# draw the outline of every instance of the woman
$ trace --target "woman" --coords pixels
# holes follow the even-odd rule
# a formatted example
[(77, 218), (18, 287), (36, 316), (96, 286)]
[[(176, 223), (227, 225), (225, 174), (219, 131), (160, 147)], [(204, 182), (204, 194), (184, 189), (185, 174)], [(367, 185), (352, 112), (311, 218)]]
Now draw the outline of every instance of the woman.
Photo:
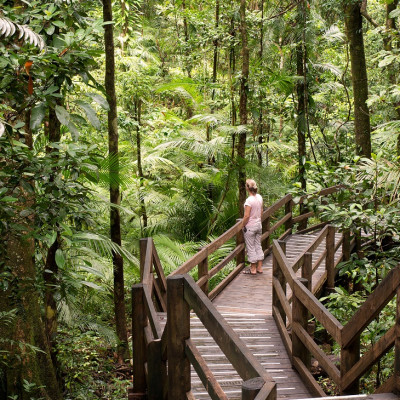
[(246, 179), (246, 190), (250, 196), (246, 200), (244, 205), (245, 209), (243, 221), (243, 229), (247, 252), (248, 260), (250, 263), (250, 268), (246, 270), (242, 273), (254, 275), (258, 273), (262, 274), (262, 263), (264, 258), (264, 254), (261, 245), (262, 225), (261, 220), (263, 209), (263, 199), (257, 192), (257, 185), (255, 181), (251, 179)]

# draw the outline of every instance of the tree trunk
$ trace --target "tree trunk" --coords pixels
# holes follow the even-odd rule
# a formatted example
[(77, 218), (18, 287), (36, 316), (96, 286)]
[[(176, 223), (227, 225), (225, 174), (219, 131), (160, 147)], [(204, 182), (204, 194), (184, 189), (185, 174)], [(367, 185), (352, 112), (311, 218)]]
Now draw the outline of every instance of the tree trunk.
[[(260, 146), (257, 150), (258, 162), (259, 166), (262, 167), (262, 150), (261, 146), (263, 142), (264, 142), (263, 135), (263, 126), (264, 124), (263, 117), (262, 96), (259, 100), (261, 105), (260, 106), (258, 126), (258, 142)], [(263, 52), (263, 42), (264, 34), (263, 30), (264, 6), (264, 0), (261, 0), (260, 5), (261, 12), (260, 31), (260, 40), (259, 59), (261, 60), (261, 64), (262, 66)]]
[(305, 87), (306, 83), (304, 77), (306, 72), (304, 68), (304, 61), (306, 57), (306, 52), (303, 34), (303, 30), (305, 29), (306, 17), (305, 1), (303, 0), (298, 4), (297, 17), (298, 31), (297, 31), (299, 39), (296, 49), (296, 62), (297, 76), (299, 77), (296, 89), (298, 102), (297, 107), (297, 125), (298, 147), (299, 180), (304, 191), (306, 190), (305, 166), (306, 156), (306, 134), (307, 130), (306, 111), (306, 104), (307, 100), (305, 94), (306, 94)]
[[(147, 213), (142, 191), (143, 187), (143, 182), (144, 176), (142, 167), (141, 148), (141, 136), (140, 132), (141, 118), (141, 108), (142, 102), (140, 99), (136, 99), (134, 103), (135, 111), (135, 118), (137, 123), (136, 128), (136, 134), (137, 154), (138, 174), (140, 182), (140, 188), (139, 193), (141, 212), (141, 216), (143, 223), (143, 228), (146, 228), (148, 225), (148, 220)], [(143, 230), (142, 229), (141, 235), (143, 238)]]
[[(2, 240), (3, 245), (0, 249), (0, 273), (4, 277), (2, 283), (8, 282), (8, 287), (0, 296), (0, 311), (9, 312), (14, 309), (18, 312), (10, 325), (0, 321), (0, 336), (4, 341), (1, 348), (6, 351), (1, 362), (2, 370), (0, 377), (0, 398), (8, 399), (15, 395), (21, 400), (29, 400), (33, 397), (42, 398), (46, 400), (59, 400), (63, 398), (57, 381), (55, 369), (50, 354), (50, 347), (45, 332), (45, 325), (42, 318), (40, 298), (36, 283), (36, 273), (34, 260), (35, 246), (32, 234), (34, 222), (34, 214), (23, 218), (19, 213), (10, 221), (25, 228), (21, 231), (13, 231), (9, 229), (3, 233)], [(34, 205), (35, 197), (21, 186), (19, 190), (19, 200), (16, 206), (27, 210)], [(27, 111), (25, 121), (25, 144), (32, 148), (32, 135), (29, 129), (30, 111)], [(31, 391), (27, 391), (24, 387), (25, 380), (31, 384), (35, 384)], [(15, 160), (9, 160), (10, 163), (19, 162)], [(30, 346), (36, 346), (35, 350)]]
[[(213, 42), (214, 47), (213, 64), (213, 71), (212, 80), (213, 84), (215, 84), (217, 80), (217, 76), (218, 54), (218, 38), (216, 38)], [(219, 26), (220, 0), (216, 0), (215, 7), (215, 26), (217, 30)], [(212, 93), (212, 100), (214, 100), (215, 96), (215, 89), (213, 86)], [(214, 111), (213, 106), (211, 108), (211, 114)]]
[[(230, 34), (232, 41), (229, 52), (229, 80), (230, 92), (231, 114), (231, 125), (234, 126), (236, 125), (237, 117), (235, 101), (235, 92), (233, 84), (233, 77), (235, 73), (236, 67), (236, 58), (234, 41), (235, 35), (235, 31), (234, 18), (231, 18)], [(234, 132), (232, 135), (232, 144), (231, 159), (232, 163), (234, 162), (236, 142), (236, 135)]]
[[(115, 66), (114, 51), (113, 28), (113, 24), (107, 24), (104, 26), (105, 52), (106, 59), (105, 72), (105, 86), (109, 104), (108, 119), (109, 155), (118, 157), (118, 136), (117, 115), (117, 108), (115, 88)], [(116, 325), (116, 330), (119, 341), (118, 350), (119, 361), (129, 358), (129, 353), (126, 323), (125, 303), (124, 296), (124, 283), (123, 260), (120, 254), (113, 252), (114, 286), (114, 301)], [(120, 203), (119, 176), (119, 167), (118, 158), (115, 167), (110, 167), (110, 203), (118, 206)], [(110, 207), (110, 235), (113, 242), (120, 246), (121, 242), (120, 213), (117, 207)], [(104, 22), (113, 22), (111, 0), (103, 0), (103, 18)]]
[[(60, 246), (60, 238), (57, 232), (56, 240), (48, 249), (43, 277), (45, 285), (44, 301), (45, 317), (46, 335), (53, 352), (54, 349), (54, 337), (57, 331), (57, 304), (54, 296), (58, 282), (58, 267), (55, 258), (56, 252)], [(51, 107), (49, 109), (49, 114), (48, 135), (49, 143), (55, 143), (60, 141), (61, 137), (61, 124), (58, 119), (55, 112), (55, 108)], [(48, 154), (57, 152), (56, 156), (58, 160), (58, 150), (47, 146), (46, 151)], [(54, 182), (56, 170), (54, 168), (49, 180), (50, 182)], [(63, 103), (62, 99), (56, 99), (56, 104), (60, 105)], [(52, 354), (54, 363), (57, 363), (53, 353)], [(60, 88), (63, 83), (59, 82)]]
[(361, 1), (356, 2), (349, 2), (344, 6), (345, 16), (345, 22), (346, 34), (350, 47), (351, 68), (353, 89), (354, 107), (355, 140), (356, 150), (356, 154), (369, 158), (371, 157), (371, 134), (369, 110), (366, 102), (368, 98), (368, 82), (363, 37), (361, 7)]
[(238, 167), (239, 202), (239, 213), (242, 217), (244, 213), (244, 205), (246, 197), (245, 183), (246, 179), (245, 164), (245, 150), (247, 134), (247, 124), (248, 120), (247, 109), (248, 80), (249, 74), (249, 52), (247, 35), (246, 12), (246, 0), (240, 0), (240, 28), (242, 44), (242, 74), (240, 82), (240, 93), (239, 110), (240, 124), (244, 127), (239, 134), (237, 149)]
[(189, 36), (187, 19), (186, 12), (186, 0), (182, 0), (183, 18), (184, 33), (185, 45), (186, 65), (187, 73), (189, 78), (191, 78), (190, 54), (189, 47)]
[[(395, 0), (391, 3), (386, 5), (386, 29), (384, 39), (384, 49), (391, 52), (393, 51), (392, 40), (397, 31), (396, 21), (395, 18), (392, 18), (388, 15), (397, 8), (399, 0)], [(391, 65), (388, 69), (389, 77), (389, 81), (391, 85), (397, 85), (396, 73), (395, 69)], [(396, 113), (396, 119), (400, 121), (400, 102), (394, 101), (393, 105)], [(400, 156), (400, 134), (397, 137), (397, 156)]]

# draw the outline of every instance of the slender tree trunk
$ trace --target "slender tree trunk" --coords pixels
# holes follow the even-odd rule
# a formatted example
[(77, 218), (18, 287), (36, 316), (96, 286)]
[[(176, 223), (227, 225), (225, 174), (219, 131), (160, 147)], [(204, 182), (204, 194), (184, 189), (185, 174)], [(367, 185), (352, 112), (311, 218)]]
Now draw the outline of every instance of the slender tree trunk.
[[(50, 353), (50, 346), (45, 333), (45, 324), (42, 318), (40, 297), (36, 284), (36, 270), (34, 260), (35, 246), (32, 234), (35, 216), (33, 214), (23, 217), (18, 213), (9, 221), (24, 228), (20, 231), (13, 231), (9, 229), (3, 233), (0, 251), (0, 273), (9, 288), (0, 294), (0, 311), (19, 310), (11, 324), (0, 322), (0, 337), (4, 340), (1, 345), (1, 349), (6, 352), (2, 354), (2, 372), (0, 376), (0, 398), (8, 399), (15, 395), (20, 400), (29, 400), (34, 397), (49, 400), (59, 400), (63, 398), (57, 381), (55, 368)], [(28, 209), (34, 205), (35, 195), (27, 192), (21, 185), (18, 189), (20, 195), (15, 208)], [(32, 134), (29, 129), (30, 115), (30, 109), (25, 114), (25, 144), (32, 149)], [(37, 386), (31, 392), (24, 390), (24, 380)], [(6, 160), (5, 163), (17, 163), (17, 160)], [(35, 346), (38, 350), (33, 350), (29, 346)]]
[[(58, 283), (58, 268), (55, 257), (56, 253), (60, 246), (60, 238), (57, 232), (56, 241), (49, 247), (47, 254), (45, 266), (45, 270), (43, 274), (45, 285), (44, 303), (46, 328), (46, 334), (52, 350), (54, 350), (54, 337), (57, 331), (57, 317), (58, 319), (57, 305), (55, 297), (56, 290)], [(56, 143), (60, 141), (61, 137), (61, 125), (55, 113), (55, 108), (51, 107), (49, 109), (49, 114), (48, 135), (49, 143)], [(48, 154), (56, 152), (55, 157), (59, 158), (57, 149), (47, 146), (46, 151)], [(55, 168), (49, 179), (50, 182), (54, 182), (56, 172)], [(62, 99), (56, 99), (57, 106), (63, 103)], [(53, 362), (56, 362), (55, 357), (53, 357)]]
[[(148, 221), (147, 212), (143, 195), (143, 184), (144, 176), (142, 167), (141, 146), (141, 135), (140, 131), (141, 121), (141, 108), (142, 102), (139, 98), (134, 101), (135, 113), (135, 118), (137, 123), (136, 128), (136, 134), (137, 156), (138, 174), (140, 182), (140, 188), (139, 193), (141, 209), (141, 216), (143, 223), (143, 228), (146, 228), (148, 225)], [(143, 237), (143, 231), (142, 234)]]
[[(213, 64), (213, 71), (212, 80), (213, 84), (215, 84), (217, 80), (217, 76), (218, 56), (218, 44), (219, 46), (218, 38), (216, 38), (213, 42), (214, 47)], [(220, 0), (216, 0), (215, 7), (215, 26), (216, 30), (218, 30), (219, 24), (220, 2)], [(213, 101), (215, 98), (215, 88), (213, 87), (211, 99), (212, 98)], [(211, 113), (213, 113), (213, 107), (211, 107)]]
[[(394, 34), (398, 31), (397, 30), (396, 22), (395, 18), (390, 17), (390, 13), (396, 9), (400, 0), (395, 0), (391, 3), (386, 5), (386, 29), (384, 39), (384, 50), (392, 52), (393, 50), (392, 42)], [(392, 67), (388, 68), (389, 77), (389, 81), (391, 85), (397, 85), (396, 73), (395, 69)], [(393, 105), (395, 109), (396, 115), (396, 119), (400, 121), (400, 102), (394, 101)], [(397, 156), (400, 156), (400, 134), (397, 137)]]
[(187, 19), (186, 12), (187, 9), (186, 4), (186, 0), (182, 0), (183, 18), (184, 33), (185, 43), (186, 66), (188, 77), (191, 78), (190, 53), (189, 48), (189, 36)]
[[(235, 101), (235, 92), (233, 84), (233, 77), (235, 73), (236, 69), (236, 58), (234, 41), (235, 35), (235, 29), (234, 20), (235, 19), (231, 18), (230, 34), (232, 41), (229, 52), (229, 80), (230, 92), (231, 114), (231, 125), (235, 126), (237, 121), (237, 117)], [(232, 146), (231, 159), (232, 163), (234, 162), (236, 142), (236, 135), (234, 132), (232, 135)]]
[(302, 189), (306, 191), (305, 164), (307, 154), (306, 151), (306, 134), (307, 130), (306, 115), (306, 110), (305, 83), (304, 76), (306, 72), (304, 68), (304, 60), (306, 56), (305, 51), (305, 44), (303, 38), (303, 30), (305, 29), (306, 17), (305, 1), (301, 0), (298, 6), (297, 16), (298, 30), (298, 35), (300, 39), (296, 48), (296, 60), (297, 76), (302, 78), (298, 80), (296, 91), (297, 89), (297, 97), (298, 101), (297, 108), (297, 125), (298, 147), (299, 180), (301, 184)]
[[(262, 153), (261, 146), (264, 141), (263, 134), (264, 123), (263, 118), (263, 108), (262, 103), (263, 99), (262, 96), (259, 98), (260, 106), (259, 114), (258, 129), (258, 142), (260, 146), (257, 150), (258, 163), (261, 168), (262, 165)], [(264, 8), (264, 0), (261, 0), (260, 3), (261, 16), (260, 27), (260, 41), (259, 58), (261, 61), (261, 65), (263, 65), (262, 60), (263, 62), (263, 44), (264, 34), (263, 30)], [(268, 153), (268, 148), (267, 151)]]
[(244, 213), (244, 204), (246, 197), (245, 183), (246, 179), (245, 164), (245, 152), (247, 133), (246, 128), (248, 122), (247, 107), (248, 81), (249, 73), (249, 52), (247, 35), (246, 12), (246, 0), (240, 0), (240, 28), (242, 44), (242, 74), (240, 82), (240, 93), (239, 110), (240, 124), (246, 127), (239, 132), (239, 135), (237, 149), (238, 167), (239, 203), (239, 212), (242, 217)]
[(355, 141), (356, 149), (356, 153), (361, 156), (371, 158), (371, 134), (369, 110), (366, 102), (368, 98), (368, 83), (362, 26), (361, 2), (350, 1), (344, 6), (345, 16), (345, 22), (346, 34), (350, 47), (351, 68), (353, 89), (354, 106)]
[[(108, 119), (109, 155), (118, 157), (118, 137), (117, 114), (117, 108), (115, 88), (115, 64), (114, 51), (113, 28), (113, 24), (106, 24), (104, 27), (105, 50), (106, 60), (105, 83), (106, 91), (109, 104)], [(124, 281), (123, 260), (120, 254), (113, 252), (114, 286), (114, 301), (116, 325), (116, 330), (119, 341), (118, 350), (119, 361), (129, 358), (128, 338), (127, 337), (125, 304), (124, 295)], [(120, 216), (119, 209), (115, 207), (110, 207), (110, 230), (111, 240), (118, 245), (121, 245), (121, 237)], [(120, 203), (120, 193), (118, 180), (119, 166), (117, 160), (115, 169), (110, 167), (110, 203), (118, 206)], [(112, 22), (112, 0), (103, 0), (103, 18), (104, 22)]]

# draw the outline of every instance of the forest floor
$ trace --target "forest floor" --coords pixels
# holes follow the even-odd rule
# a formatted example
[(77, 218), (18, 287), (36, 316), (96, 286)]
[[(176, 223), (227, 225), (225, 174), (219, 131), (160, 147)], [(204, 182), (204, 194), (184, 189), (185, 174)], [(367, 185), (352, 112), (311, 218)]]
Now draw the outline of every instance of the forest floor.
[(119, 364), (113, 346), (97, 333), (93, 331), (87, 331), (83, 332), (77, 328), (73, 329), (62, 327), (58, 336), (57, 352), (57, 356), (60, 366), (64, 389), (64, 400), (85, 400), (110, 399), (119, 400), (126, 399), (128, 387), (132, 385), (131, 374), (131, 366), (128, 364)]

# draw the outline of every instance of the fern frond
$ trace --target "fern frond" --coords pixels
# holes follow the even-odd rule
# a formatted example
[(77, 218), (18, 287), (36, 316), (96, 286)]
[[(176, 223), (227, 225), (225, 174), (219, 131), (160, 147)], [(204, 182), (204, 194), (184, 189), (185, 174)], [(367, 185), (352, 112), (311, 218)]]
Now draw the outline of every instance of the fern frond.
[(19, 32), (17, 40), (21, 40), (21, 38), (24, 42), (28, 42), (33, 45), (39, 48), (41, 52), (46, 46), (44, 41), (42, 37), (31, 29), (28, 25), (21, 25), (13, 22), (3, 17), (0, 20), (0, 36), (10, 37), (14, 35), (18, 29)]
[(345, 35), (344, 33), (340, 31), (339, 27), (337, 25), (333, 25), (329, 28), (328, 28), (324, 35), (324, 37), (327, 41), (331, 42), (338, 41), (338, 40), (343, 42), (347, 39), (345, 39)]

